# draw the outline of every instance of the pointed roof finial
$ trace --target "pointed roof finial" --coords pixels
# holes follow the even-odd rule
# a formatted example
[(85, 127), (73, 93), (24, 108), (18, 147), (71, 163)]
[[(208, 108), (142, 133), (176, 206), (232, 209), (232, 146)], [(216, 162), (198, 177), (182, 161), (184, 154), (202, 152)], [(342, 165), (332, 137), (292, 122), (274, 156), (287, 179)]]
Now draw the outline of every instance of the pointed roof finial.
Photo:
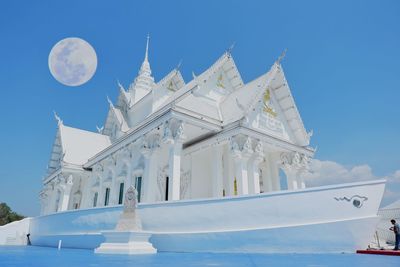
[(120, 89), (123, 90), (124, 90), (124, 88), (122, 84), (120, 83), (119, 79), (117, 79), (117, 83)]
[(182, 64), (182, 59), (181, 59), (175, 69), (178, 70), (179, 70)]
[(63, 122), (57, 114), (56, 111), (53, 111), (55, 119), (57, 120), (58, 126), (62, 125), (63, 123)]
[(107, 100), (110, 106), (110, 107), (114, 108), (113, 104), (109, 97), (108, 96), (107, 94)]
[(280, 63), (283, 59), (285, 57), (287, 50), (287, 48), (285, 48), (285, 49), (282, 53), (278, 58), (276, 62), (277, 64), (281, 64)]
[(228, 54), (231, 54), (232, 51), (235, 46), (235, 42), (234, 41), (231, 45), (226, 51)]
[(148, 33), (147, 38), (146, 48), (145, 57), (145, 61), (148, 61), (148, 52), (149, 42), (150, 36)]
[(96, 128), (99, 134), (100, 133), (101, 134), (104, 128), (104, 126), (100, 127), (99, 128), (96, 124)]

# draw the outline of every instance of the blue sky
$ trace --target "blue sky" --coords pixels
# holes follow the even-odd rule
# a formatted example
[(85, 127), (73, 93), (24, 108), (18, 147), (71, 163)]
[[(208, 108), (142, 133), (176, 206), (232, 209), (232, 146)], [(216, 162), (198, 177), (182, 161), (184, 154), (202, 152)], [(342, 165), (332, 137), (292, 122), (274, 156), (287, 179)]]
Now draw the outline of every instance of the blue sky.
[[(106, 95), (115, 100), (118, 94), (117, 79), (126, 87), (133, 81), (144, 55), (146, 33), (151, 34), (150, 61), (154, 76), (158, 80), (183, 60), (182, 72), (185, 79), (190, 80), (192, 71), (198, 73), (206, 69), (235, 41), (233, 55), (245, 83), (264, 73), (285, 48), (289, 50), (282, 64), (306, 128), (315, 130), (311, 145), (318, 148), (316, 158), (323, 162), (334, 162), (351, 173), (355, 168), (363, 168), (374, 177), (390, 177), (395, 198), (399, 196), (400, 188), (396, 171), (400, 169), (400, 104), (400, 3), (395, 1), (147, 1), (0, 1), (0, 86), (1, 90), (0, 119), (0, 201), (9, 203), (13, 209), (27, 215), (36, 215), (39, 211), (38, 195), (56, 131), (53, 109), (57, 111), (67, 125), (94, 131), (97, 125), (103, 125), (108, 108)], [(81, 37), (95, 48), (98, 58), (97, 72), (90, 82), (78, 87), (67, 87), (57, 82), (51, 75), (48, 68), (48, 55), (53, 45), (65, 37)]]

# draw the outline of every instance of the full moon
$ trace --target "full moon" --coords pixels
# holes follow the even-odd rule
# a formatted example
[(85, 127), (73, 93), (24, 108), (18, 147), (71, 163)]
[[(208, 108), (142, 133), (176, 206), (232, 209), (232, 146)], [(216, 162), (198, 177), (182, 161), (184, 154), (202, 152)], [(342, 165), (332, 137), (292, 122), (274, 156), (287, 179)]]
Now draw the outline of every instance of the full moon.
[(83, 39), (71, 37), (73, 38), (66, 38), (56, 43), (50, 52), (48, 62), (50, 71), (53, 77), (62, 84), (69, 86), (78, 86), (84, 84), (92, 78), (97, 68), (97, 58), (96, 53), (92, 46)]

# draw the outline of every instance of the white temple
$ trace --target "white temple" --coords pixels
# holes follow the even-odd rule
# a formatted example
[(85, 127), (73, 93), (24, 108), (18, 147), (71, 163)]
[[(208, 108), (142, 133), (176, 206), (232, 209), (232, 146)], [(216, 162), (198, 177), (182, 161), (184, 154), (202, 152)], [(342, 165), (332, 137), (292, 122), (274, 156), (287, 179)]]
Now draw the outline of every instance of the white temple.
[(154, 80), (148, 59), (149, 40), (147, 39), (145, 57), (137, 76), (127, 90), (119, 84), (119, 97), (114, 105), (109, 99), (109, 110), (104, 127), (97, 133), (66, 126), (58, 116), (58, 129), (52, 150), (47, 174), (43, 181), (43, 189), (40, 194), (42, 215), (62, 211), (122, 204), (124, 192), (131, 184), (138, 190), (138, 202), (147, 203), (185, 199), (220, 198), (227, 196), (254, 194), (281, 190), (281, 176), (286, 178), (287, 189), (298, 189), (306, 187), (302, 175), (308, 171), (309, 161), (314, 151), (309, 146), (310, 135), (305, 129), (287, 82), (279, 58), (272, 66), (269, 71), (247, 84), (243, 82), (230, 52), (226, 52), (210, 67), (199, 75), (193, 74), (193, 79), (186, 84), (178, 68), (174, 69), (158, 82)]

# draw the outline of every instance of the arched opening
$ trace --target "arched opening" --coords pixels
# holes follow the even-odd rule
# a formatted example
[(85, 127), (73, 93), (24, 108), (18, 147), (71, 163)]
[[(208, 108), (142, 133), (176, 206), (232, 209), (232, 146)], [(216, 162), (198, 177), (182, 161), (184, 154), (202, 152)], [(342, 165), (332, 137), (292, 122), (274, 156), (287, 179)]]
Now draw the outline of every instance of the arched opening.
[(78, 209), (80, 208), (82, 195), (81, 191), (78, 189), (79, 190), (75, 192), (73, 198), (73, 209)]
[(169, 178), (170, 177), (166, 176), (166, 180), (165, 193), (165, 201), (168, 201), (168, 197), (169, 185)]
[(108, 186), (105, 190), (104, 206), (108, 206), (109, 202), (110, 193), (110, 189)]
[(93, 202), (93, 207), (96, 207), (97, 206), (98, 196), (98, 192), (96, 192), (94, 193)]
[(123, 203), (124, 187), (124, 182), (121, 182), (119, 185), (119, 191), (118, 204), (122, 204)]
[(261, 168), (259, 168), (259, 179), (260, 193), (264, 193), (266, 191), (265, 188), (263, 178), (264, 172), (263, 174), (263, 169)]
[(118, 177), (115, 182), (115, 188), (117, 188), (120, 190), (115, 190), (118, 195), (116, 196), (118, 200), (118, 204), (122, 204), (123, 202), (125, 185), (127, 177), (128, 169), (127, 165), (125, 164), (124, 163), (119, 173)]
[(234, 181), (234, 195), (238, 195), (238, 191), (237, 180), (235, 176)]
[(280, 188), (283, 190), (287, 190), (288, 188), (288, 184), (287, 177), (285, 173), (282, 169), (279, 169), (279, 174)]
[(135, 187), (137, 191), (138, 195), (138, 202), (142, 201), (141, 200), (141, 196), (142, 180), (142, 176), (136, 176), (135, 181)]

